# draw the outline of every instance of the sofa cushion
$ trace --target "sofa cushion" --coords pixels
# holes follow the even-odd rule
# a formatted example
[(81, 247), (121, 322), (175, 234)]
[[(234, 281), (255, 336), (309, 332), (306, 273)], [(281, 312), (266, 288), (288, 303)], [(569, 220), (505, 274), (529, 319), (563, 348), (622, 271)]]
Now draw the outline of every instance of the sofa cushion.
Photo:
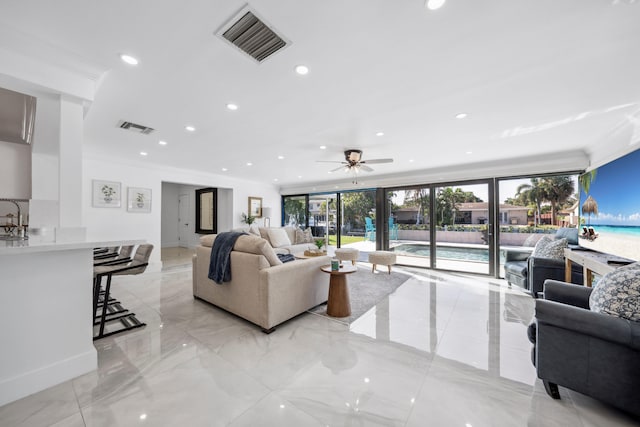
[(238, 238), (234, 246), (234, 251), (256, 254), (265, 256), (270, 265), (271, 266), (283, 264), (280, 260), (269, 243), (265, 240), (259, 237), (252, 235), (243, 235)]
[(640, 263), (635, 263), (618, 268), (615, 270), (604, 275), (595, 287), (590, 296), (589, 305), (592, 311), (611, 315), (633, 321), (640, 321)]
[(564, 238), (566, 238), (568, 244), (573, 245), (579, 245), (578, 238), (578, 228), (559, 228), (556, 232), (554, 238), (557, 240)]
[(296, 232), (296, 236), (295, 243), (297, 244), (308, 243), (312, 243), (314, 242), (313, 237), (311, 232), (311, 228), (307, 228), (306, 230), (303, 230), (297, 227)]
[(269, 240), (271, 244), (274, 248), (278, 248), (288, 246), (290, 246), (292, 243), (286, 231), (282, 228), (269, 228), (268, 231)]
[(561, 260), (564, 258), (564, 249), (568, 247), (567, 239), (563, 238), (555, 240), (547, 236), (543, 236), (537, 243), (532, 254), (533, 257), (554, 259)]
[(295, 244), (296, 242), (296, 230), (299, 228), (292, 226), (286, 226), (282, 228), (285, 230), (285, 231), (290, 242), (290, 244)]

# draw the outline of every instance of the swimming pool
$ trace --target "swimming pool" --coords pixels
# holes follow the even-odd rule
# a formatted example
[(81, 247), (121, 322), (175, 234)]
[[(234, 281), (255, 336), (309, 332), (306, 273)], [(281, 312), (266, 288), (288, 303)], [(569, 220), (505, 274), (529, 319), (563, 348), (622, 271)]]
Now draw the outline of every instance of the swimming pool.
[[(489, 257), (489, 253), (488, 248), (460, 247), (443, 246), (436, 246), (436, 258), (441, 259), (445, 259), (465, 261), (481, 262), (488, 263)], [(405, 244), (401, 244), (390, 249), (399, 255), (411, 256), (430, 257), (430, 244), (414, 244), (409, 243)]]

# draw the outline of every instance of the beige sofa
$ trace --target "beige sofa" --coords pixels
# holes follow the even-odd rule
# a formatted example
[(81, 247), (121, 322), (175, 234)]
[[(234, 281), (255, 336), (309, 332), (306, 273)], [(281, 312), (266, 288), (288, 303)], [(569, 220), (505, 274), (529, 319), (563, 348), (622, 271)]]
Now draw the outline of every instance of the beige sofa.
[(286, 254), (300, 254), (307, 250), (317, 249), (313, 238), (306, 241), (302, 239), (300, 233), (296, 227), (289, 226), (265, 228), (253, 225), (250, 227), (240, 228), (232, 230), (239, 232), (241, 231), (261, 237), (267, 241), (277, 253)]
[(282, 264), (267, 241), (259, 237), (251, 235), (243, 235), (238, 238), (231, 253), (231, 281), (219, 285), (208, 278), (211, 248), (216, 235), (202, 236), (193, 259), (193, 293), (195, 297), (204, 300), (241, 317), (261, 327), (264, 332), (269, 333), (273, 331), (275, 326), (327, 300), (328, 294), (329, 275), (321, 271), (320, 266), (329, 264), (330, 258), (325, 256), (297, 260)]

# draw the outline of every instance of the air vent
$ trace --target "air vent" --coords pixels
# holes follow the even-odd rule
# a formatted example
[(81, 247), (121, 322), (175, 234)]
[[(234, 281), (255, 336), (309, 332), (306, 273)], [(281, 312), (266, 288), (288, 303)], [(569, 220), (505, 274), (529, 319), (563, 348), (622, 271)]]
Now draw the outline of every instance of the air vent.
[(257, 62), (261, 62), (278, 51), (287, 46), (287, 42), (277, 34), (251, 11), (245, 8), (222, 28), (218, 33), (221, 37), (247, 54)]
[(154, 129), (152, 128), (137, 124), (132, 122), (124, 121), (120, 121), (118, 124), (119, 127), (123, 129), (131, 131), (136, 133), (145, 134), (145, 135), (154, 132)]

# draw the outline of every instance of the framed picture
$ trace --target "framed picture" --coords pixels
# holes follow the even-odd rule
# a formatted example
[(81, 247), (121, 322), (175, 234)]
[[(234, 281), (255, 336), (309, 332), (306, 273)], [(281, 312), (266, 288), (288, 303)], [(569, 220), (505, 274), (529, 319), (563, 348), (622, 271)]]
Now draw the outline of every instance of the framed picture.
[(132, 212), (147, 213), (151, 212), (151, 205), (152, 199), (151, 194), (151, 189), (144, 188), (128, 187), (128, 193), (127, 198), (128, 202), (127, 207), (127, 211)]
[(251, 197), (251, 195), (248, 199), (248, 209), (249, 215), (250, 215), (257, 218), (261, 218), (262, 216), (262, 198), (260, 197)]
[(98, 180), (92, 180), (92, 207), (111, 208), (121, 208), (121, 184), (117, 182)]

